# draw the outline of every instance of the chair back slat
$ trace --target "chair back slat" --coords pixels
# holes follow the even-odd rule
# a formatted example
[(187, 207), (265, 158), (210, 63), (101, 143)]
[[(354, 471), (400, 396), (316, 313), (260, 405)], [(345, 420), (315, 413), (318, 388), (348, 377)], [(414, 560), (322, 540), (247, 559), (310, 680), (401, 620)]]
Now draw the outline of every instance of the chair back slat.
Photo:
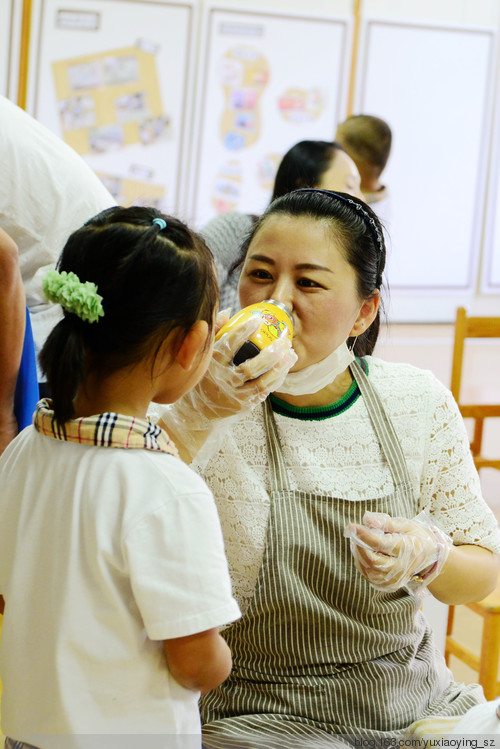
[[(457, 309), (454, 332), (454, 339), (452, 361), (451, 381), (450, 388), (457, 402), (461, 407), (465, 405), (461, 401), (460, 395), (462, 380), (463, 367), (465, 352), (465, 343), (466, 339), (475, 339), (498, 338), (500, 343), (500, 316), (468, 316), (465, 308), (461, 307)], [(483, 418), (487, 415), (498, 416), (498, 413), (482, 413)], [(493, 405), (484, 407), (495, 410), (497, 406)]]
[(500, 317), (469, 317), (466, 321), (466, 337), (473, 338), (492, 338), (496, 337), (500, 338)]

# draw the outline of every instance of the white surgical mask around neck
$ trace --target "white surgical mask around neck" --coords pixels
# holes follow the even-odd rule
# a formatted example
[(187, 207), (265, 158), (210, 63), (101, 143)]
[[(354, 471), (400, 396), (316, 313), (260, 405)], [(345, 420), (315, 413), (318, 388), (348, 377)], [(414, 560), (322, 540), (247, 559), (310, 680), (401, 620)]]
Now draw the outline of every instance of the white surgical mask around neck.
[(283, 383), (279, 389), (279, 393), (297, 396), (310, 394), (314, 394), (332, 382), (340, 374), (344, 371), (355, 358), (351, 350), (348, 349), (346, 341), (324, 359), (297, 372), (288, 373)]

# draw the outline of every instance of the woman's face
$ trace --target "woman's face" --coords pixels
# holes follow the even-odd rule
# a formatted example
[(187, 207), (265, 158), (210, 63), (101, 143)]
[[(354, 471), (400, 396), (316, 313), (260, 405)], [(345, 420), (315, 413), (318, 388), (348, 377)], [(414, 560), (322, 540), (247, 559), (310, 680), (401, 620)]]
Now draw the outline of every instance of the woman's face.
[(336, 150), (333, 158), (328, 168), (321, 176), (320, 182), (316, 187), (321, 189), (344, 192), (355, 196), (364, 200), (360, 185), (360, 175), (354, 162), (343, 150)]
[(375, 317), (379, 302), (365, 301), (358, 296), (356, 271), (345, 259), (341, 245), (334, 239), (327, 221), (310, 218), (275, 214), (266, 219), (249, 246), (239, 283), (240, 302), (242, 307), (272, 298), (285, 304), (292, 310), (294, 321), (293, 347), (299, 359), (291, 371), (298, 371), (323, 359), (351, 335), (358, 335), (366, 329)]

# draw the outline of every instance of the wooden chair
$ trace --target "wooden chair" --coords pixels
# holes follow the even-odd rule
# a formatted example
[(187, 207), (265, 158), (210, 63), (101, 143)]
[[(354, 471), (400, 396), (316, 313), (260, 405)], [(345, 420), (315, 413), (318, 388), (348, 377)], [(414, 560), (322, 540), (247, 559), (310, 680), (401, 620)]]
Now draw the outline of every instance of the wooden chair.
[(447, 627), (447, 634), (445, 643), (445, 658), (448, 665), (450, 656), (453, 655), (478, 673), (478, 681), (483, 687), (486, 700), (492, 700), (500, 694), (500, 682), (498, 678), (498, 672), (500, 657), (500, 584), (495, 591), (480, 602), (464, 604), (470, 609), (483, 618), (483, 626), (479, 657), (470, 648), (463, 645), (453, 636), (454, 606), (449, 607)]
[[(500, 343), (500, 317), (491, 317), (467, 316), (465, 308), (458, 308), (456, 316), (451, 381), (451, 390), (459, 406), (463, 418), (473, 420), (473, 437), (471, 443), (471, 451), (478, 471), (483, 468), (492, 468), (500, 470), (500, 458), (488, 458), (483, 455), (483, 430), (485, 418), (500, 417), (500, 404), (477, 404), (463, 403), (460, 398), (465, 345), (466, 338), (498, 338)], [(464, 604), (470, 609), (484, 618), (479, 657), (467, 647), (459, 643), (453, 636), (454, 606), (449, 607), (445, 653), (447, 664), (452, 654), (478, 672), (478, 681), (483, 687), (486, 699), (491, 700), (500, 694), (500, 684), (498, 677), (500, 654), (500, 583), (494, 592), (479, 602)]]
[(498, 338), (500, 343), (500, 317), (468, 317), (465, 308), (460, 307), (457, 311), (456, 317), (451, 380), (451, 390), (458, 404), (463, 417), (473, 419), (474, 423), (474, 434), (471, 443), (471, 449), (477, 469), (488, 467), (500, 470), (500, 458), (496, 459), (485, 458), (482, 454), (482, 444), (484, 422), (485, 418), (500, 417), (500, 402), (496, 404), (466, 404), (461, 401), (460, 395), (462, 380), (462, 374), (465, 346), (465, 339), (470, 338), (476, 339), (485, 338)]

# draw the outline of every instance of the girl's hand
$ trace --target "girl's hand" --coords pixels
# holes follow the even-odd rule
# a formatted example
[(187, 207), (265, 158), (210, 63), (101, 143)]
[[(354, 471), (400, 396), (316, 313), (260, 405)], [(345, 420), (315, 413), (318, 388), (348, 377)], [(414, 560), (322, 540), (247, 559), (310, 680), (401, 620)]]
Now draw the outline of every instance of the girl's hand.
[(413, 594), (421, 594), (427, 585), (438, 576), (442, 569), (452, 546), (452, 540), (442, 531), (430, 522), (424, 513), (413, 519), (392, 518), (387, 514), (366, 512), (361, 525), (351, 524), (344, 534), (349, 537), (356, 567), (361, 574), (376, 588), (387, 592), (393, 592), (406, 585)]

